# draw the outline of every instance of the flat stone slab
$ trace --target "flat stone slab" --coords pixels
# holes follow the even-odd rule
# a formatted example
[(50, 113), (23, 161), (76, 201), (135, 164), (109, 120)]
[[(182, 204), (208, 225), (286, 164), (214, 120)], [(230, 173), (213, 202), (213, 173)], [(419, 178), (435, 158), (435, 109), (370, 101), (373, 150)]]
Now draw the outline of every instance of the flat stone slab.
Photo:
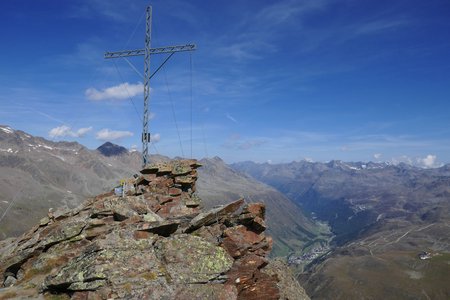
[(180, 223), (175, 221), (162, 221), (164, 222), (145, 223), (138, 226), (137, 230), (140, 231), (144, 231), (154, 233), (164, 237), (168, 237), (177, 230)]
[(206, 226), (218, 221), (224, 217), (228, 216), (236, 211), (241, 207), (244, 202), (244, 199), (240, 199), (227, 205), (220, 207), (212, 209), (204, 213), (201, 213), (191, 220), (189, 227), (184, 232), (191, 232), (203, 226)]

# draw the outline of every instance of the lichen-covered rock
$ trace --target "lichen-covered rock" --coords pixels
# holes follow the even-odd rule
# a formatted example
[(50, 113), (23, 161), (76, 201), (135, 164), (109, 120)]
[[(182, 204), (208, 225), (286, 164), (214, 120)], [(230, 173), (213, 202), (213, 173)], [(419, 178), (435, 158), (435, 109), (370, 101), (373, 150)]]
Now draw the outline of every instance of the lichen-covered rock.
[(152, 211), (150, 210), (146, 212), (146, 213), (142, 215), (145, 222), (162, 222), (164, 219)]
[(238, 299), (238, 293), (237, 289), (234, 285), (228, 284), (205, 284), (203, 285), (191, 285), (183, 286), (175, 292), (175, 296), (174, 299), (195, 300), (215, 299), (222, 300), (234, 300)]
[(41, 247), (47, 248), (52, 245), (69, 239), (78, 236), (86, 226), (86, 221), (75, 221), (73, 222), (66, 222), (63, 226), (59, 226), (55, 223), (47, 227), (48, 231), (44, 230), (42, 233), (42, 236), (40, 244)]
[(0, 241), (0, 295), (0, 299), (187, 299), (305, 299), (294, 297), (303, 293), (291, 275), (280, 275), (284, 266), (278, 265), (266, 271), (272, 239), (264, 234), (265, 205), (249, 203), (239, 214), (239, 209), (244, 203), (244, 198), (204, 213), (200, 211), (201, 200), (195, 195), (196, 168), (200, 165), (194, 160), (180, 160), (156, 165), (149, 165), (142, 171), (143, 175), (134, 180), (134, 188), (129, 188), (125, 198), (110, 192), (86, 200), (84, 204), (73, 210), (53, 210), (35, 227), (19, 238)]
[(161, 259), (166, 262), (166, 268), (173, 281), (179, 283), (186, 283), (193, 284), (225, 281), (225, 273), (232, 267), (233, 260), (226, 250), (207, 241), (200, 237), (184, 234), (180, 234), (166, 239), (160, 240), (155, 246), (158, 254)]
[(162, 277), (161, 281), (165, 281), (164, 274), (160, 274), (161, 264), (157, 258), (152, 246), (156, 237), (152, 237), (137, 240), (128, 233), (132, 226), (111, 233), (87, 246), (83, 252), (77, 257), (69, 261), (54, 275), (47, 276), (44, 281), (43, 290), (54, 291), (62, 290), (71, 291), (93, 290), (102, 287), (114, 293), (118, 293), (120, 288), (125, 281), (131, 283), (138, 288), (146, 285), (146, 278), (145, 274), (154, 274), (154, 280), (157, 280), (159, 276)]
[(186, 199), (185, 204), (188, 207), (197, 207), (201, 205), (201, 199), (195, 194), (193, 194), (192, 197)]

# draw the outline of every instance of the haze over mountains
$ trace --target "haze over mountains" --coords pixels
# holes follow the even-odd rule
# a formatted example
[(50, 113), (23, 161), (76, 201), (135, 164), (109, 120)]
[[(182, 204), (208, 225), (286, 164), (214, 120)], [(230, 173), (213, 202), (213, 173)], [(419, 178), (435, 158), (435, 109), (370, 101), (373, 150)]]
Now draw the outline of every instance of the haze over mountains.
[[(447, 283), (450, 276), (450, 165), (434, 169), (423, 169), (404, 164), (394, 165), (383, 163), (352, 163), (333, 161), (328, 163), (296, 162), (275, 165), (246, 162), (227, 165), (220, 158), (202, 159), (203, 168), (199, 168), (198, 193), (208, 208), (244, 197), (247, 202), (266, 202), (269, 232), (275, 239), (274, 254), (286, 256), (297, 271), (302, 284), (313, 299), (353, 299), (368, 298), (381, 299), (416, 298), (449, 299), (450, 291)], [(92, 151), (77, 143), (61, 142), (55, 143), (6, 126), (0, 126), (0, 234), (0, 238), (20, 234), (45, 215), (50, 207), (76, 206), (88, 196), (111, 190), (121, 178), (130, 177), (141, 168), (140, 152), (129, 152), (125, 148), (108, 143)], [(424, 251), (430, 253), (430, 259), (422, 260), (417, 256)], [(169, 159), (162, 156), (152, 156), (152, 160), (159, 161)]]
[[(280, 165), (258, 164), (251, 162), (233, 164), (232, 167), (274, 187), (301, 206), (310, 216), (327, 222), (335, 236), (332, 242), (332, 251), (314, 261), (300, 277), (303, 285), (312, 298), (327, 299), (354, 299), (358, 298), (389, 299), (415, 298), (448, 299), (450, 295), (450, 289), (448, 285), (450, 257), (450, 165), (435, 169), (422, 169), (403, 164), (395, 165), (372, 163), (345, 163), (337, 160), (327, 163), (312, 163), (303, 161)], [(433, 253), (429, 260), (420, 260), (417, 255), (423, 252)]]
[(336, 235), (335, 242), (341, 244), (351, 239), (367, 226), (385, 219), (397, 218), (437, 221), (448, 212), (447, 202), (450, 196), (450, 165), (435, 169), (421, 169), (404, 164), (394, 165), (383, 163), (346, 163), (339, 161), (332, 161), (328, 163), (314, 163), (303, 161), (280, 165), (260, 164), (249, 162), (233, 164), (232, 167), (274, 187), (300, 205), (303, 209), (319, 219), (327, 221)]

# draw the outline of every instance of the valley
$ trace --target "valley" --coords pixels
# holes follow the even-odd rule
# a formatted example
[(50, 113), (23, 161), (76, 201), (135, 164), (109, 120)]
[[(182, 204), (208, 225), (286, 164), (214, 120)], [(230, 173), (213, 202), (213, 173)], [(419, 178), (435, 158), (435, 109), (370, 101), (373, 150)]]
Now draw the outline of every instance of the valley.
[[(291, 258), (291, 266), (296, 270), (299, 279), (312, 299), (359, 299), (363, 298), (378, 299), (448, 299), (450, 292), (447, 282), (450, 275), (450, 236), (449, 232), (450, 222), (450, 179), (449, 166), (435, 169), (422, 169), (403, 164), (397, 165), (374, 163), (347, 163), (336, 161), (325, 163), (314, 163), (302, 161), (281, 165), (257, 164), (249, 162), (231, 165), (234, 169), (244, 172), (278, 189), (304, 209), (310, 217), (328, 223), (335, 236), (330, 243), (332, 250), (322, 252), (315, 250), (308, 254)], [(425, 252), (431, 253), (431, 257), (425, 260), (419, 259), (419, 254)], [(296, 262), (308, 262), (304, 268)], [(305, 260), (310, 257), (314, 260)]]

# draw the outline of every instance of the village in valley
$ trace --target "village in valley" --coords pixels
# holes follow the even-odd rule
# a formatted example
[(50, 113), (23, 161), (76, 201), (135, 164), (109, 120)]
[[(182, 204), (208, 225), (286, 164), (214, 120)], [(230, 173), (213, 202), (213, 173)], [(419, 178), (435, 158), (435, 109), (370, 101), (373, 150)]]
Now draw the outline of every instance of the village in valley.
[(321, 245), (310, 249), (312, 250), (299, 256), (297, 256), (294, 254), (290, 255), (287, 260), (288, 264), (291, 265), (304, 265), (322, 256), (327, 253), (332, 249), (327, 245), (323, 246)]

